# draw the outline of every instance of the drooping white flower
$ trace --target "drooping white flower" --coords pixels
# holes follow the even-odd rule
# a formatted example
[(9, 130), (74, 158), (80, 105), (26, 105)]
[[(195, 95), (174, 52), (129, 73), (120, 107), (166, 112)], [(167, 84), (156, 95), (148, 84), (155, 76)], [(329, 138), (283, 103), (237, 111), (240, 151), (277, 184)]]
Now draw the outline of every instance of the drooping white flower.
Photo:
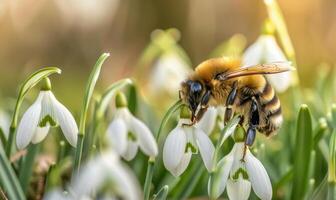
[(47, 135), (49, 131), (50, 127), (54, 127), (59, 125), (65, 137), (70, 144), (75, 147), (77, 143), (77, 139), (78, 129), (76, 122), (74, 118), (68, 109), (57, 100), (54, 95), (50, 90), (41, 90), (36, 101), (28, 109), (24, 114), (18, 126), (16, 138), (16, 144), (19, 149), (23, 149), (31, 142), (35, 144), (41, 142)]
[(154, 65), (151, 73), (149, 77), (148, 88), (151, 96), (156, 96), (162, 94), (163, 92), (171, 96), (175, 96), (180, 87), (180, 84), (187, 76), (192, 71), (185, 61), (175, 53), (167, 53), (162, 55)]
[(201, 129), (208, 135), (210, 135), (211, 134), (215, 127), (218, 114), (218, 108), (213, 107), (209, 107), (205, 113), (204, 114), (200, 121), (196, 124), (196, 128), (197, 127)]
[(167, 137), (163, 149), (163, 160), (165, 168), (169, 171), (175, 176), (180, 176), (186, 169), (189, 164), (192, 154), (197, 154), (200, 152), (204, 164), (208, 171), (212, 171), (213, 165), (214, 147), (210, 139), (206, 133), (202, 129), (192, 126), (183, 126), (183, 124), (189, 124), (191, 120), (183, 118), (179, 120), (177, 127), (170, 132)]
[(67, 193), (64, 193), (60, 190), (56, 190), (46, 195), (44, 199), (51, 200), (76, 200), (96, 199), (98, 194), (100, 199), (117, 199), (140, 200), (142, 196), (139, 184), (129, 168), (125, 165), (121, 163), (118, 157), (114, 152), (110, 151), (102, 154), (96, 157), (83, 166), (74, 180), (70, 185)]
[(272, 196), (272, 186), (267, 172), (261, 162), (247, 149), (244, 161), (242, 160), (244, 152), (244, 142), (235, 143), (235, 144), (231, 152), (227, 155), (219, 162), (215, 179), (219, 179), (219, 187), (215, 194), (215, 198), (218, 198), (224, 191), (227, 187), (227, 192), (229, 199), (234, 200), (238, 199), (243, 200), (247, 200), (250, 194), (251, 186), (253, 190), (258, 197), (263, 200), (271, 200)]
[(108, 133), (110, 143), (117, 153), (127, 160), (132, 160), (136, 155), (139, 147), (145, 154), (151, 157), (156, 157), (158, 153), (158, 149), (157, 144), (149, 128), (141, 121), (132, 115), (128, 109), (126, 104), (118, 105), (118, 98), (125, 98), (119, 93), (116, 98), (117, 100), (117, 108), (114, 117), (107, 130), (107, 135)]
[[(247, 48), (243, 55), (242, 65), (246, 66), (250, 66), (258, 64), (277, 62), (288, 62), (284, 54), (281, 49), (278, 45), (274, 36), (270, 34), (262, 34), (257, 40), (257, 41)], [(290, 85), (292, 80), (291, 77), (291, 72), (285, 72), (283, 73), (267, 75), (266, 77), (275, 89), (279, 92), (284, 92)]]

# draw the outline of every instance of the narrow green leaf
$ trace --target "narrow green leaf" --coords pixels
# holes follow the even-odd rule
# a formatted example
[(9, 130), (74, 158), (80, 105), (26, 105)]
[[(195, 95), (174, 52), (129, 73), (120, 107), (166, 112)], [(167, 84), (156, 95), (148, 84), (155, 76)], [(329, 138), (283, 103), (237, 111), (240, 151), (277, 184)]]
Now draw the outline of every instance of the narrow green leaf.
[(128, 103), (128, 107), (131, 112), (131, 113), (135, 114), (137, 110), (138, 104), (137, 91), (137, 87), (136, 89), (135, 85), (131, 85), (129, 88), (127, 95)]
[(223, 144), (224, 142), (227, 138), (227, 137), (231, 136), (234, 132), (241, 119), (239, 115), (236, 115), (234, 118), (229, 121), (227, 125), (225, 125), (224, 129), (222, 131), (221, 139), (218, 141), (220, 141), (219, 145), (219, 149)]
[(0, 126), (0, 138), (1, 144), (2, 146), (6, 146), (6, 142), (7, 143), (5, 135), (2, 128)]
[(175, 190), (174, 190), (172, 199), (188, 199), (188, 198), (198, 184), (202, 175), (204, 175), (206, 171), (204, 167), (202, 167), (202, 160), (198, 157), (192, 165), (190, 169), (184, 174)]
[(103, 64), (105, 60), (109, 57), (109, 53), (105, 53), (101, 55), (97, 61), (92, 71), (88, 80), (84, 96), (82, 108), (81, 113), (79, 129), (79, 133), (84, 135), (85, 133), (85, 126), (87, 114), (91, 98), (93, 94), (95, 86), (99, 77), (101, 70)]
[(3, 188), (6, 193), (10, 199), (20, 200), (24, 200), (25, 198), (24, 193), (12, 167), (9, 160), (7, 158), (5, 153), (1, 147), (0, 149), (0, 181)]
[(286, 54), (290, 59), (294, 59), (295, 61), (295, 52), (290, 38), (288, 32), (285, 21), (280, 8), (276, 0), (264, 0), (267, 9), (268, 15), (270, 19), (274, 25), (279, 35), (279, 37), (284, 48)]
[(158, 193), (154, 195), (153, 200), (166, 200), (167, 198), (168, 193), (169, 189), (168, 185), (166, 185), (160, 189)]
[(336, 130), (335, 128), (330, 138), (329, 151), (328, 171), (328, 181), (329, 183), (333, 183), (336, 187)]
[(87, 83), (83, 101), (80, 119), (78, 138), (77, 146), (75, 154), (75, 160), (73, 174), (73, 178), (75, 174), (79, 172), (79, 168), (80, 168), (83, 150), (83, 146), (85, 137), (85, 131), (86, 121), (88, 110), (90, 104), (91, 98), (93, 94), (95, 86), (98, 80), (101, 70), (103, 64), (105, 60), (109, 57), (109, 53), (103, 53), (99, 58), (94, 66)]
[(332, 104), (331, 112), (332, 116), (332, 120), (333, 126), (336, 130), (336, 104)]
[(26, 193), (28, 188), (33, 169), (35, 158), (38, 153), (39, 149), (39, 144), (33, 144), (29, 146), (27, 155), (25, 157), (23, 163), (20, 167), (19, 178), (20, 183), (24, 192), (25, 193)]
[(309, 174), (310, 170), (309, 169), (309, 165), (311, 156), (311, 152), (313, 147), (312, 122), (311, 115), (309, 109), (307, 105), (302, 105), (300, 109), (297, 121), (296, 140), (294, 155), (294, 166), (293, 170), (294, 174), (293, 178), (292, 197), (291, 199), (301, 199), (303, 198), (308, 186)]
[(314, 147), (316, 147), (321, 139), (322, 139), (328, 129), (328, 125), (326, 120), (325, 118), (321, 118), (321, 120), (320, 118), (317, 126), (314, 131)]
[(326, 175), (325, 177), (318, 187), (317, 187), (313, 193), (310, 198), (307, 199), (311, 200), (321, 200), (326, 199), (328, 190), (327, 177)]

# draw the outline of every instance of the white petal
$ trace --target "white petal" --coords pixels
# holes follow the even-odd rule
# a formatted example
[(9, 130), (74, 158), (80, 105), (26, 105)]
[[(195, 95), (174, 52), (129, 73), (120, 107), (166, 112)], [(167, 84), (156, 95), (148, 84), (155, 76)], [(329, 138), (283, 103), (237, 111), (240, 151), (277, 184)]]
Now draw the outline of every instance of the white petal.
[(17, 134), (16, 137), (16, 141), (18, 149), (22, 149), (26, 147), (31, 141), (34, 135), (38, 125), (41, 111), (41, 103), (43, 96), (44, 95), (40, 93), (39, 97), (37, 99), (33, 105), (25, 112), (18, 126)]
[(31, 142), (34, 144), (41, 142), (47, 135), (49, 131), (50, 127), (51, 126), (47, 125), (44, 127), (37, 127), (37, 128)]
[(113, 153), (109, 152), (110, 153), (104, 153), (93, 159), (88, 163), (84, 165), (79, 174), (75, 177), (74, 181), (71, 185), (70, 191), (74, 194), (74, 199), (81, 199), (84, 197), (92, 196), (96, 192), (102, 189), (102, 187), (107, 186), (104, 184), (109, 184), (111, 187), (112, 194), (120, 197), (124, 199), (136, 200), (141, 194), (138, 184), (135, 177), (127, 167), (127, 166), (122, 165)]
[(52, 101), (54, 113), (57, 120), (61, 128), (64, 135), (67, 140), (72, 146), (76, 147), (77, 142), (78, 128), (76, 122), (74, 118), (68, 109), (57, 100), (54, 95), (50, 92), (50, 97)]
[(249, 197), (251, 190), (251, 183), (248, 181), (241, 178), (237, 179), (239, 180), (234, 181), (230, 179), (228, 180), (227, 185), (227, 193), (230, 200), (247, 200)]
[(131, 118), (130, 127), (131, 125), (130, 130), (131, 132), (136, 134), (136, 138), (140, 147), (140, 148), (146, 155), (155, 157), (158, 153), (158, 149), (157, 144), (155, 140), (153, 135), (147, 126), (142, 122), (136, 118), (134, 117)]
[(217, 112), (216, 108), (212, 107), (210, 107), (206, 112), (202, 118), (197, 124), (196, 126), (199, 128), (201, 128), (207, 135), (211, 134), (215, 126), (216, 121), (217, 117)]
[(260, 199), (265, 200), (271, 200), (272, 196), (272, 187), (269, 176), (268, 176), (267, 172), (261, 162), (250, 153), (249, 149), (246, 153), (245, 161), (247, 173), (248, 173), (249, 179), (252, 185), (252, 187), (255, 193)]
[(111, 144), (113, 149), (120, 155), (124, 153), (126, 151), (127, 147), (127, 134), (128, 134), (125, 122), (122, 120), (118, 118), (117, 118), (112, 121), (107, 130), (109, 140)]
[(242, 62), (244, 66), (251, 66), (260, 63), (262, 59), (262, 55), (264, 50), (263, 38), (261, 37), (259, 37), (257, 41), (247, 48), (243, 55), (243, 60)]
[(170, 132), (167, 137), (163, 148), (163, 161), (165, 168), (171, 171), (177, 168), (178, 165), (180, 164), (185, 152), (186, 144), (186, 136), (182, 129), (179, 127), (177, 127)]
[(213, 158), (215, 149), (210, 139), (203, 131), (199, 129), (195, 129), (196, 141), (202, 158), (206, 168), (210, 173), (213, 169)]
[(229, 177), (233, 162), (234, 158), (233, 155), (233, 151), (231, 151), (231, 152), (219, 161), (217, 165), (217, 169), (214, 172), (213, 179), (215, 180), (211, 180), (212, 184), (212, 187), (208, 187), (208, 192), (210, 196), (217, 199), (224, 191)]
[[(265, 40), (265, 53), (264, 62), (270, 63), (273, 62), (277, 62), (282, 61), (286, 62), (287, 60), (284, 54), (276, 42), (275, 38), (272, 36), (268, 36)], [(279, 92), (283, 92), (290, 86), (291, 82), (291, 72), (286, 72), (282, 73), (269, 75), (266, 76), (269, 81), (278, 93)]]
[(169, 170), (172, 174), (173, 175), (176, 177), (180, 176), (186, 169), (188, 166), (190, 162), (192, 154), (191, 152), (188, 152), (184, 154), (180, 162), (176, 167), (176, 168)]
[(138, 144), (135, 142), (128, 140), (127, 144), (127, 148), (125, 152), (120, 155), (124, 158), (124, 159), (128, 161), (132, 160), (136, 156), (138, 149)]

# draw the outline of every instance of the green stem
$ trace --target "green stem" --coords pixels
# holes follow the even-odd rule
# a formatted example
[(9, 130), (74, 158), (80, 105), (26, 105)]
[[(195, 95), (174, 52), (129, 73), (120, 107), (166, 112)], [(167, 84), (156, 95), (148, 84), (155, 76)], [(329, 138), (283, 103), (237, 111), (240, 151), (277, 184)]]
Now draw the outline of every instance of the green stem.
[(24, 193), (26, 193), (28, 188), (30, 179), (32, 174), (35, 158), (39, 151), (39, 145), (37, 144), (33, 144), (28, 148), (28, 152), (26, 156), (22, 165), (20, 166), (19, 179), (21, 185)]
[[(156, 162), (155, 158), (149, 158), (148, 163), (144, 188), (144, 200), (148, 200), (150, 195), (150, 186), (152, 182), (153, 175), (156, 163)], [(180, 108), (183, 104), (181, 100), (178, 100), (174, 105), (169, 108), (162, 120), (158, 131), (156, 135), (156, 141), (159, 141), (160, 136), (163, 129), (167, 123), (173, 113)]]
[(6, 154), (9, 159), (11, 153), (13, 141), (14, 139), (14, 135), (16, 128), (16, 127), (11, 126), (9, 132), (8, 140), (6, 146)]
[(147, 169), (145, 182), (144, 187), (144, 191), (145, 191), (144, 195), (144, 199), (147, 200), (149, 199), (150, 193), (151, 183), (153, 175), (154, 169), (155, 159), (149, 159), (148, 163), (148, 167)]
[(336, 184), (331, 182), (329, 182), (328, 185), (328, 191), (327, 200), (335, 200), (336, 198)]
[(77, 146), (76, 150), (75, 159), (74, 167), (73, 176), (79, 172), (79, 170), (81, 163), (82, 152), (84, 141), (84, 135), (82, 134), (78, 134), (78, 139)]

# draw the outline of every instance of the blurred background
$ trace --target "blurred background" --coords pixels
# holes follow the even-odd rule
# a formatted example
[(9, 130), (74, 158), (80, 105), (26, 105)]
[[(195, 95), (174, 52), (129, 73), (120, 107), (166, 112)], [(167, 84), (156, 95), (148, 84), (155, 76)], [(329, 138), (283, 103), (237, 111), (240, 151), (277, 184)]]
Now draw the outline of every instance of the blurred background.
[[(177, 28), (180, 32), (180, 38), (179, 43), (186, 52), (190, 59), (193, 66), (207, 58), (213, 49), (236, 33), (240, 33), (246, 36), (248, 45), (254, 42), (260, 33), (260, 28), (263, 21), (267, 16), (265, 6), (261, 0), (210, 0), (206, 1), (200, 0), (146, 0), (140, 1), (130, 0), (0, 0), (0, 74), (1, 96), (15, 96), (18, 84), (30, 73), (43, 66), (57, 66), (63, 70), (62, 76), (53, 76), (52, 81), (58, 97), (66, 104), (78, 112), (81, 99), (72, 98), (82, 96), (88, 75), (98, 56), (103, 52), (110, 52), (111, 56), (103, 68), (102, 79), (97, 87), (105, 87), (117, 79), (131, 76), (145, 47), (149, 44), (152, 31), (158, 29)], [(314, 75), (317, 70), (316, 66), (321, 63), (333, 64), (336, 59), (336, 0), (307, 0), (303, 1), (279, 0), (297, 55), (298, 71), (304, 87), (310, 86), (314, 80)]]

